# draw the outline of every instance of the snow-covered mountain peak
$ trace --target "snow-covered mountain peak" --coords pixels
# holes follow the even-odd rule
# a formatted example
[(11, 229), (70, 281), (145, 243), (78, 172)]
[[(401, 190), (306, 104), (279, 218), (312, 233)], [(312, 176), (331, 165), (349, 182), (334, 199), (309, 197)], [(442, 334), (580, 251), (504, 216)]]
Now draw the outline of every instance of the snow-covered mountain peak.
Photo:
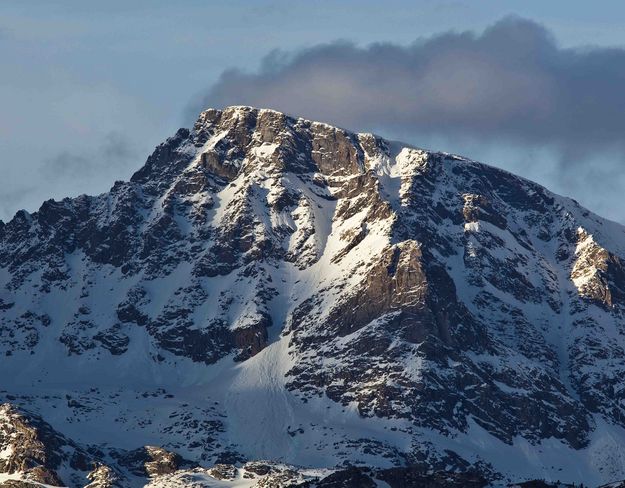
[[(537, 477), (597, 483), (625, 477), (625, 462), (613, 450), (625, 440), (625, 389), (620, 387), (625, 345), (625, 230), (532, 182), (492, 167), (446, 153), (437, 153), (264, 109), (240, 106), (202, 111), (192, 129), (182, 129), (158, 147), (128, 182), (117, 182), (107, 194), (46, 202), (33, 214), (22, 212), (0, 229), (0, 373), (5, 377), (3, 400), (50, 427), (65, 449), (85, 453), (85, 468), (72, 466), (67, 455), (55, 464), (37, 461), (69, 485), (79, 486), (79, 476), (129, 486), (167, 475), (168, 484), (188, 476), (209, 479), (213, 463), (232, 464), (212, 473), (227, 476), (283, 476), (286, 464), (307, 468), (297, 475), (302, 483), (343, 464), (366, 466), (384, 479), (397, 469), (418, 473), (444, 470), (482, 476), (494, 483)], [(281, 463), (255, 475), (243, 465), (260, 459)]]

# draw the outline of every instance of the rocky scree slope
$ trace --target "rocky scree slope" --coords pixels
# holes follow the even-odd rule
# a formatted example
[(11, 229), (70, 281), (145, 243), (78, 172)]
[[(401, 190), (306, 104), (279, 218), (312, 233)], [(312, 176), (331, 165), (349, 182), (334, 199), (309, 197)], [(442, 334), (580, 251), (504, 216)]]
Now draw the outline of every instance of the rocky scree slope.
[[(625, 229), (536, 184), (490, 166), (445, 153), (432, 152), (268, 110), (232, 107), (202, 112), (192, 130), (183, 129), (159, 146), (129, 182), (117, 182), (107, 194), (45, 202), (36, 213), (18, 212), (10, 222), (0, 224), (0, 351), (4, 401), (30, 410), (75, 439), (67, 444), (76, 452), (99, 449), (98, 463), (120, 476), (136, 476), (115, 457), (154, 442), (196, 463), (243, 462), (263, 458), (321, 469), (347, 464), (480, 473), (492, 482), (543, 477), (598, 484), (625, 477), (625, 386), (622, 379), (625, 338)], [(61, 482), (52, 465), (47, 481)]]

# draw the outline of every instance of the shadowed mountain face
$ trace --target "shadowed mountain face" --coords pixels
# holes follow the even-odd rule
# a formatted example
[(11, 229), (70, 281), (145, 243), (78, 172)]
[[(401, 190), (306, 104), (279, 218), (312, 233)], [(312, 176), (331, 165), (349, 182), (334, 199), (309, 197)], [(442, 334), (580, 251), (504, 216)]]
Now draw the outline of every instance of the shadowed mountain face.
[[(158, 147), (129, 182), (117, 182), (106, 195), (45, 202), (37, 213), (19, 212), (9, 223), (0, 223), (0, 346), (3, 399), (42, 417), (64, 442), (85, 459), (84, 476), (130, 486), (168, 475), (168, 486), (192, 486), (180, 479), (194, 475), (208, 486), (239, 486), (226, 475), (218, 485), (200, 467), (219, 463), (225, 473), (262, 458), (319, 470), (348, 464), (383, 470), (389, 478), (439, 471), (495, 483), (543, 477), (594, 484), (625, 478), (625, 389), (622, 375), (625, 352), (625, 229), (536, 184), (497, 169), (445, 153), (435, 153), (267, 110), (234, 107), (203, 111), (192, 130), (183, 129)], [(22, 474), (41, 464), (52, 481), (80, 487), (81, 467), (63, 468), (68, 447), (58, 463), (4, 464), (4, 471)], [(277, 486), (320, 482), (321, 474), (292, 470)], [(361, 470), (347, 475), (375, 478), (379, 474)], [(270, 464), (274, 478), (287, 467)], [(260, 484), (270, 472), (247, 477)]]

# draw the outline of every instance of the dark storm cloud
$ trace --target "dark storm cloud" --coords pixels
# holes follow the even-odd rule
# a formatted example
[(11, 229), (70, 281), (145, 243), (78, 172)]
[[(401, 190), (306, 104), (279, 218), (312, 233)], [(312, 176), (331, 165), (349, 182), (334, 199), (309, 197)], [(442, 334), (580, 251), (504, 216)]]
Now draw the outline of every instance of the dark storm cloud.
[(90, 152), (80, 153), (64, 151), (44, 161), (42, 168), (43, 174), (48, 178), (54, 180), (66, 179), (75, 180), (92, 180), (102, 177), (110, 178), (134, 160), (136, 156), (135, 150), (129, 140), (123, 135), (116, 133), (109, 133), (104, 139), (101, 145)]
[(500, 141), (505, 140), (557, 146), (567, 157), (605, 145), (622, 151), (625, 126), (625, 50), (600, 48), (561, 49), (546, 29), (533, 21), (506, 17), (481, 33), (446, 33), (404, 46), (381, 43), (362, 48), (346, 42), (339, 42), (315, 47), (293, 54), (274, 52), (265, 58), (259, 72), (250, 74), (237, 70), (225, 71), (219, 80), (193, 109), (196, 113), (204, 107), (240, 104), (273, 108), (300, 116), (332, 122), (352, 129), (469, 137), (481, 140)]

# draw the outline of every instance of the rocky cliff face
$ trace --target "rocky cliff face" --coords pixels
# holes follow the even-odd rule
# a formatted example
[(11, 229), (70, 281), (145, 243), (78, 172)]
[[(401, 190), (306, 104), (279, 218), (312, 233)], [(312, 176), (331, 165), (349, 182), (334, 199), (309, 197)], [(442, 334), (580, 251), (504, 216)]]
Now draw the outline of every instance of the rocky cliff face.
[[(175, 476), (186, 464), (239, 463), (263, 458), (317, 468), (331, 468), (344, 463), (387, 469), (476, 473), (494, 482), (543, 477), (590, 483), (625, 478), (625, 390), (622, 378), (625, 341), (625, 228), (591, 214), (574, 202), (504, 171), (448, 154), (431, 152), (267, 110), (235, 107), (203, 111), (192, 130), (183, 129), (158, 147), (129, 182), (119, 182), (105, 195), (45, 202), (35, 214), (21, 212), (0, 227), (0, 350), (5, 400), (40, 415), (84, 449), (98, 449), (106, 455), (91, 455), (90, 486), (116, 486), (117, 480)], [(127, 452), (134, 452), (142, 467), (130, 467)], [(55, 470), (47, 459), (34, 464)]]

